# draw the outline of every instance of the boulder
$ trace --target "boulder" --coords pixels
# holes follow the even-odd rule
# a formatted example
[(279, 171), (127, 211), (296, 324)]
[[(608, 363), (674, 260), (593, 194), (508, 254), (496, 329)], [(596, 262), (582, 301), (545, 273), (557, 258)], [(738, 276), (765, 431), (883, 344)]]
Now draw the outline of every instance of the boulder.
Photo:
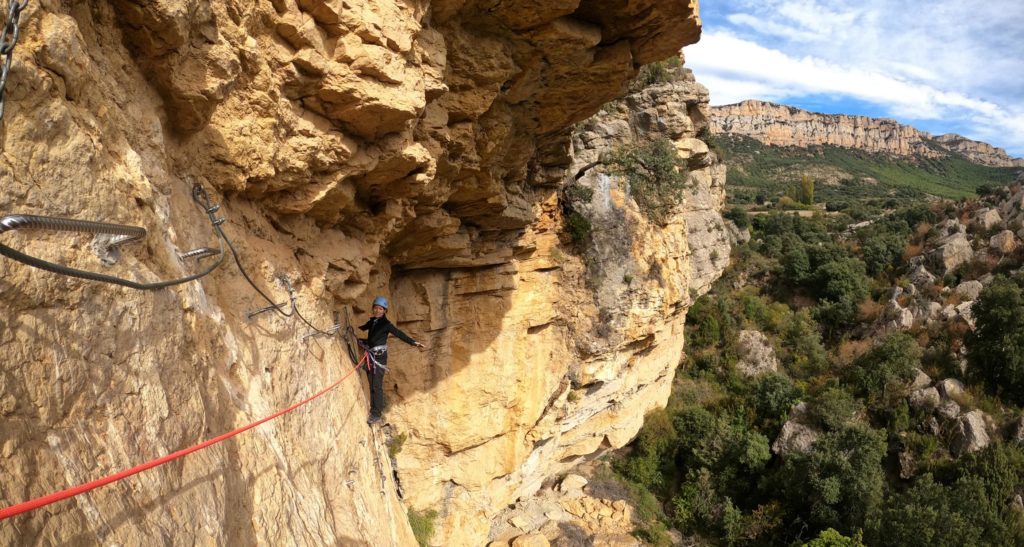
[(960, 414), (961, 409), (958, 403), (957, 403), (951, 399), (946, 399), (940, 403), (936, 409), (936, 412), (940, 417), (951, 420), (957, 418)]
[(937, 389), (933, 387), (927, 387), (913, 391), (908, 398), (910, 405), (916, 409), (929, 412), (939, 406), (941, 398)]
[(772, 445), (773, 452), (781, 456), (785, 456), (792, 453), (804, 453), (809, 451), (820, 435), (818, 431), (806, 425), (791, 419), (785, 423), (779, 435)]
[(1022, 415), (1016, 422), (1013, 427), (1013, 431), (1012, 435), (1011, 440), (1021, 446), (1024, 446), (1024, 415)]
[(983, 284), (979, 281), (975, 280), (971, 280), (960, 283), (954, 290), (955, 294), (959, 295), (964, 300), (975, 300), (978, 296), (983, 288)]
[(918, 464), (916, 456), (911, 451), (904, 451), (899, 454), (900, 478), (905, 479), (909, 479), (913, 477), (917, 474)]
[(1008, 230), (1003, 230), (1003, 231), (991, 237), (989, 241), (989, 248), (1001, 254), (1009, 254), (1015, 251), (1017, 247), (1016, 237), (1012, 231)]
[(773, 348), (765, 335), (755, 330), (744, 330), (739, 333), (737, 347), (738, 358), (737, 369), (744, 375), (750, 377), (758, 376), (778, 370), (778, 360)]
[(949, 218), (939, 223), (935, 226), (936, 230), (943, 236), (952, 235), (959, 233), (966, 233), (966, 226), (960, 223), (958, 219), (954, 218)]
[(640, 547), (645, 544), (628, 533), (599, 533), (592, 536), (590, 543), (593, 547)]
[(581, 490), (585, 486), (588, 484), (588, 480), (580, 475), (574, 474), (567, 474), (560, 483), (559, 490), (564, 493), (568, 493)]
[(974, 319), (972, 309), (973, 301), (967, 301), (969, 302), (964, 302), (956, 306), (957, 315), (962, 319), (972, 328), (974, 328)]
[(519, 536), (514, 539), (511, 544), (511, 547), (550, 547), (550, 543), (544, 535), (539, 533), (532, 533)]
[(985, 230), (989, 230), (996, 226), (1003, 221), (997, 209), (992, 208), (978, 210), (975, 215), (975, 219), (978, 224), (982, 226)]
[(915, 376), (909, 387), (913, 390), (925, 388), (931, 385), (932, 379), (925, 373), (919, 369), (915, 369)]
[(918, 307), (915, 316), (925, 321), (935, 320), (939, 318), (942, 310), (942, 305), (937, 302), (930, 301), (925, 304)]
[(909, 309), (905, 308), (901, 308), (896, 316), (893, 318), (896, 328), (900, 330), (908, 330), (913, 326), (914, 320), (914, 313)]
[(965, 233), (958, 232), (940, 241), (939, 247), (928, 253), (928, 261), (931, 267), (940, 275), (947, 273), (968, 262), (974, 257), (972, 246)]
[(952, 378), (948, 378), (939, 382), (937, 385), (939, 392), (944, 399), (957, 398), (963, 395), (964, 391), (964, 386), (959, 380)]
[(983, 449), (991, 443), (987, 430), (983, 411), (975, 410), (960, 416), (953, 434), (953, 439), (951, 445), (952, 452), (958, 456)]
[(924, 264), (917, 264), (908, 274), (908, 278), (911, 283), (919, 287), (922, 287), (934, 284), (936, 279), (936, 276), (929, 272), (926, 268)]

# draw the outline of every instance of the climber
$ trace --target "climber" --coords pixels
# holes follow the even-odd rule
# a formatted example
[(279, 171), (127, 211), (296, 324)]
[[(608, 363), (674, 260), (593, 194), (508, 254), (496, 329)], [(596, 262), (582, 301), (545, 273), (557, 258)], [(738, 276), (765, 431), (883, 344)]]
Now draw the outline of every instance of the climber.
[(383, 377), (386, 372), (388, 359), (387, 348), (388, 335), (392, 334), (408, 344), (423, 349), (425, 346), (411, 338), (391, 323), (386, 316), (388, 305), (387, 298), (378, 295), (372, 302), (372, 316), (367, 322), (358, 328), (367, 332), (367, 337), (362, 340), (368, 353), (369, 361), (367, 372), (371, 390), (371, 409), (367, 423), (372, 425), (381, 421), (385, 402), (383, 390)]

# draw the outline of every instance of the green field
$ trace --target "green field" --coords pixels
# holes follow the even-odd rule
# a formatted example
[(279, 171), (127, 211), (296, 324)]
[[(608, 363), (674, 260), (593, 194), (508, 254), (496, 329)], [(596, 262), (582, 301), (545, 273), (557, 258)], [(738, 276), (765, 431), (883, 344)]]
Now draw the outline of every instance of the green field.
[(1021, 169), (992, 167), (976, 164), (959, 155), (952, 154), (940, 159), (919, 158), (900, 158), (832, 146), (805, 148), (768, 146), (747, 136), (715, 136), (714, 144), (724, 157), (729, 169), (727, 182), (733, 202), (749, 202), (759, 193), (771, 200), (782, 194), (805, 173), (815, 178), (818, 201), (882, 198), (923, 197), (930, 195), (948, 198), (958, 198), (973, 195), (976, 188), (982, 185), (999, 186), (1012, 182)]

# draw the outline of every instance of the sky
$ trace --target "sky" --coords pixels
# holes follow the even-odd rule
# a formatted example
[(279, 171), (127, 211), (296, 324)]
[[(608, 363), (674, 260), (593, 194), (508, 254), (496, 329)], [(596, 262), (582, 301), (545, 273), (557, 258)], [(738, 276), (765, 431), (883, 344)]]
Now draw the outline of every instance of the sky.
[(731, 104), (747, 99), (759, 99), (816, 111), (890, 118), (936, 135), (954, 133), (1002, 147), (1013, 157), (1024, 157), (1024, 0), (984, 0), (972, 3), (961, 0), (701, 0), (699, 8), (704, 27), (700, 43), (684, 48), (686, 65), (711, 92), (711, 105)]

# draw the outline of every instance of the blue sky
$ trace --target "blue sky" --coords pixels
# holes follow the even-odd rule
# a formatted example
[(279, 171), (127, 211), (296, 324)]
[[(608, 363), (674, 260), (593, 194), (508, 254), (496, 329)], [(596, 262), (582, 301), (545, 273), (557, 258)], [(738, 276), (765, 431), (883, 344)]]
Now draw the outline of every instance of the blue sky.
[(699, 5), (704, 30), (700, 43), (685, 48), (686, 67), (692, 68), (698, 80), (710, 89), (712, 105), (728, 104), (747, 99), (760, 99), (827, 113), (843, 113), (892, 118), (936, 135), (953, 132), (1004, 148), (1011, 156), (1024, 157), (1024, 0), (986, 0), (979, 2), (956, 0), (704, 0)]

